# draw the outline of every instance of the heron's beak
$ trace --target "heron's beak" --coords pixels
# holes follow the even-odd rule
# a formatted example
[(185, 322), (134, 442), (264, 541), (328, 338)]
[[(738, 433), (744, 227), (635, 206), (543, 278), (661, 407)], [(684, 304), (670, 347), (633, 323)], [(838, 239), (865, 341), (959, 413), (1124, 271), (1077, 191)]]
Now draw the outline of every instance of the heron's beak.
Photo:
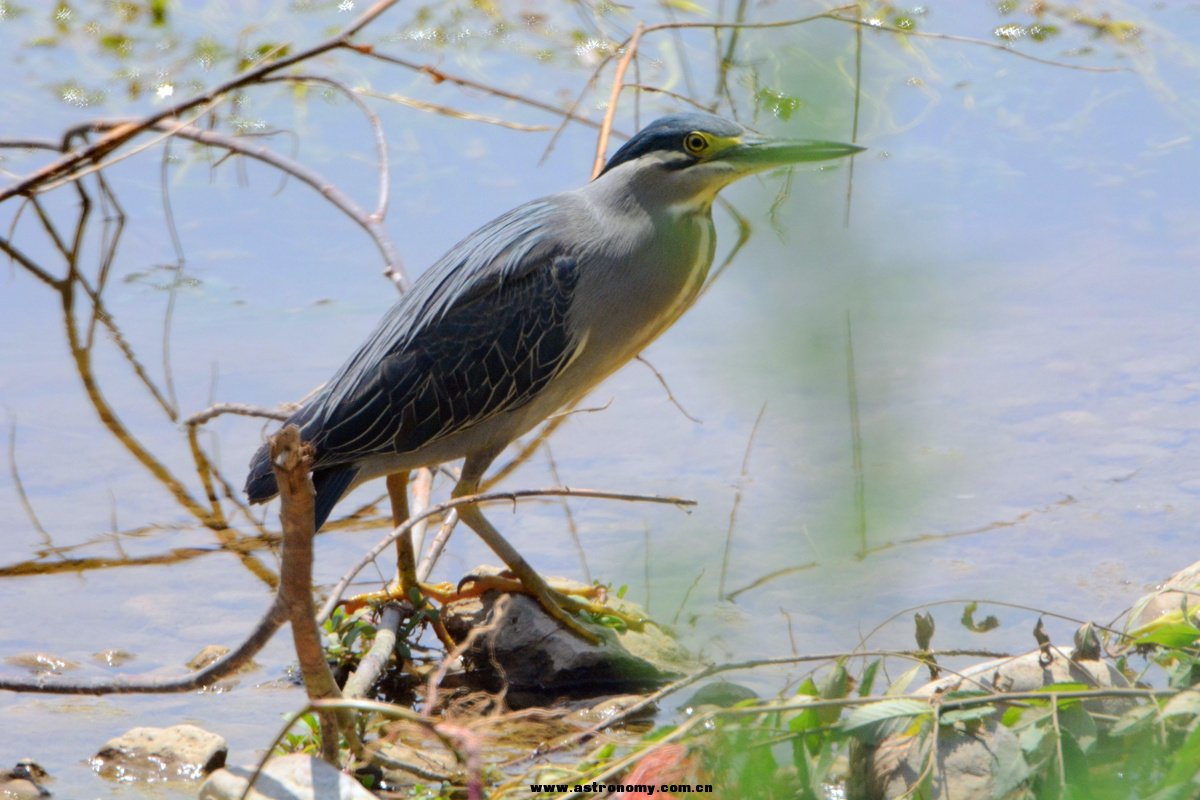
[(744, 172), (752, 172), (794, 164), (827, 160), (851, 156), (866, 149), (855, 145), (826, 141), (810, 140), (759, 139), (747, 137), (741, 139), (712, 159), (725, 162)]

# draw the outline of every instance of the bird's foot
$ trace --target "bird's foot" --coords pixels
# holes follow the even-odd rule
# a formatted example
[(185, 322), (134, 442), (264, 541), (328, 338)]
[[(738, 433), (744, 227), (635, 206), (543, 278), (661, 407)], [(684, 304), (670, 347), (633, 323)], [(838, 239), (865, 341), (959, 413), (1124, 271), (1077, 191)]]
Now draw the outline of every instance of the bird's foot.
[(450, 583), (418, 584), (419, 597), (413, 597), (413, 592), (405, 592), (397, 580), (382, 590), (360, 594), (343, 600), (342, 606), (349, 613), (366, 606), (395, 601), (407, 601), (420, 609), (429, 599), (443, 605), (460, 600), (479, 597), (488, 591), (525, 594), (534, 598), (550, 616), (573, 633), (593, 644), (600, 644), (600, 636), (586, 627), (576, 615), (582, 613), (593, 617), (597, 624), (627, 628), (641, 632), (648, 620), (606, 605), (606, 587), (564, 583), (556, 585), (539, 578), (530, 585), (509, 572), (496, 574), (467, 575), (458, 585)]
[(457, 597), (457, 588), (453, 583), (417, 584), (416, 593), (421, 597), (413, 597), (414, 592), (406, 591), (400, 581), (393, 580), (388, 586), (381, 590), (363, 593), (346, 598), (340, 604), (349, 613), (370, 605), (381, 605), (388, 602), (406, 601), (418, 607), (422, 604), (422, 599), (431, 599), (443, 604)]
[(347, 613), (352, 613), (366, 606), (379, 606), (389, 602), (407, 602), (413, 609), (428, 612), (428, 619), (435, 634), (447, 651), (450, 652), (458, 645), (450, 636), (435, 607), (428, 601), (432, 598), (444, 603), (440, 598), (445, 596), (447, 592), (453, 593), (455, 588), (453, 584), (425, 584), (417, 583), (412, 590), (406, 590), (402, 582), (394, 579), (384, 590), (364, 593), (344, 599), (340, 604)]
[(556, 584), (539, 578), (540, 585), (530, 586), (509, 571), (498, 574), (468, 575), (459, 582), (455, 599), (477, 597), (491, 590), (502, 592), (527, 594), (537, 599), (545, 611), (573, 632), (596, 644), (599, 640), (579, 623), (574, 615), (582, 612), (597, 618), (597, 622), (614, 621), (630, 629), (639, 631), (643, 630), (647, 620), (639, 616), (632, 615), (606, 605), (607, 587), (600, 585), (585, 586), (571, 582)]

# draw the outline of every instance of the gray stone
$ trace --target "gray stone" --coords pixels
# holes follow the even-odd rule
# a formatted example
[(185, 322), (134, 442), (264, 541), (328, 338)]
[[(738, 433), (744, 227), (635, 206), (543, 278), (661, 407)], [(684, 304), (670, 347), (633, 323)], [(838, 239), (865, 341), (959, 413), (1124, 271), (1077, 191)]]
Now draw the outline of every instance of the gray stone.
[(1176, 573), (1135, 603), (1128, 617), (1125, 632), (1135, 639), (1140, 636), (1151, 632), (1155, 626), (1185, 621), (1185, 606), (1187, 621), (1193, 624), (1200, 623), (1200, 600), (1197, 596), (1200, 591), (1200, 562), (1195, 562)]
[[(303, 754), (292, 754), (271, 759), (256, 779), (251, 790), (246, 796), (246, 800), (372, 800), (377, 797), (362, 786), (357, 780), (319, 759)], [(200, 789), (198, 800), (237, 800), (241, 798), (254, 771), (254, 767), (232, 767), (218, 770), (210, 775)]]
[[(1082, 683), (1094, 688), (1121, 688), (1129, 685), (1125, 676), (1107, 662), (1095, 660), (1072, 661), (1074, 649), (1070, 647), (1053, 647), (1054, 658), (1046, 665), (1041, 664), (1041, 652), (1035, 651), (1012, 658), (996, 659), (969, 666), (953, 675), (926, 684), (912, 694), (925, 697), (957, 690), (979, 690), (1003, 692), (1029, 692), (1057, 683)], [(1117, 697), (1086, 700), (1084, 706), (1093, 713), (1121, 714), (1134, 701)]]
[(21, 668), (32, 674), (39, 675), (57, 675), (67, 671), (76, 670), (80, 667), (79, 663), (50, 654), (41, 652), (25, 653), (5, 657), (4, 661), (12, 666)]
[[(938, 800), (1001, 800), (1020, 791), (1028, 772), (1017, 736), (997, 721), (990, 721), (975, 730), (941, 730), (938, 737), (937, 768), (932, 797)], [(919, 738), (908, 735), (894, 735), (872, 748), (860, 745), (851, 750), (852, 776), (847, 795), (853, 800), (890, 800), (909, 796), (915, 783), (925, 774), (932, 740), (930, 736)]]
[[(695, 666), (686, 651), (664, 632), (648, 622), (642, 631), (616, 629), (584, 622), (585, 626), (600, 637), (600, 643), (594, 646), (564, 629), (527, 595), (487, 591), (482, 598), (472, 598), (452, 603), (442, 611), (449, 633), (460, 642), (475, 628), (482, 629), (462, 659), (473, 684), (491, 691), (507, 688), (506, 701), (513, 708), (544, 704), (557, 699), (641, 692), (655, 688)], [(635, 605), (610, 599), (606, 605), (634, 617), (642, 615)]]
[(222, 737), (195, 726), (186, 724), (165, 728), (139, 727), (109, 741), (89, 762), (99, 775), (113, 780), (153, 782), (157, 781), (198, 779), (224, 764), (227, 751), (226, 742)]
[[(970, 726), (944, 727), (938, 731), (937, 768), (932, 800), (996, 800), (1020, 793), (1029, 772), (1017, 737), (999, 721), (1005, 706), (997, 702), (998, 710), (991, 717), (974, 721)], [(1001, 692), (1029, 692), (1058, 683), (1081, 683), (1097, 688), (1128, 687), (1126, 678), (1108, 663), (1096, 660), (1072, 661), (1073, 647), (1052, 648), (1053, 659), (1044, 664), (1040, 650), (1012, 658), (997, 659), (973, 665), (916, 689), (909, 697), (931, 699), (956, 690), (979, 690)], [(895, 734), (874, 745), (856, 744), (851, 750), (851, 777), (847, 793), (852, 800), (889, 800), (907, 795), (926, 769), (933, 737)], [(1119, 715), (1134, 701), (1120, 698), (1085, 700), (1085, 706), (1090, 712)]]
[(0, 800), (37, 800), (41, 798), (48, 798), (52, 794), (39, 783), (48, 777), (47, 772), (39, 765), (30, 759), (22, 759), (12, 769), (0, 770)]

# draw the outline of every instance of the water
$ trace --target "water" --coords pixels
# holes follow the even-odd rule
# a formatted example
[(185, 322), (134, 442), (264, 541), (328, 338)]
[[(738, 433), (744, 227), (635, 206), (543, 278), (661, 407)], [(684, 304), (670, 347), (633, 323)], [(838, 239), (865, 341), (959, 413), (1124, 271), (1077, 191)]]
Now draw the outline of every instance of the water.
[[(621, 585), (709, 659), (846, 651), (892, 616), (867, 647), (911, 647), (911, 607), (936, 603), (937, 645), (1029, 649), (1035, 612), (989, 605), (1003, 626), (984, 639), (955, 627), (963, 599), (994, 600), (1106, 622), (1167, 574), (1186, 565), (1200, 498), (1200, 390), (1197, 155), (1195, 8), (1123, 8), (1144, 25), (1140, 51), (1067, 32), (1063, 43), (1028, 52), (1142, 72), (1096, 73), (1049, 67), (985, 47), (917, 40), (907, 52), (887, 35), (866, 37), (862, 118), (847, 225), (847, 169), (798, 170), (774, 218), (770, 204), (787, 183), (777, 175), (745, 181), (724, 193), (755, 228), (750, 244), (698, 305), (646, 353), (696, 424), (674, 407), (650, 369), (634, 362), (581, 404), (606, 410), (574, 415), (550, 442), (558, 475), (569, 486), (688, 496), (701, 502), (695, 511), (579, 500), (570, 505), (592, 576)], [(0, 653), (46, 652), (80, 663), (78, 676), (113, 673), (90, 656), (109, 647), (137, 655), (121, 672), (175, 674), (206, 643), (235, 643), (270, 600), (267, 585), (226, 549), (99, 422), (68, 353), (57, 295), (18, 267), (7, 268), (0, 297), (0, 392), (18, 475), (48, 544), (21, 505), (11, 468), (0, 477), (0, 516), (8, 525)], [(299, 398), (330, 375), (395, 298), (371, 241), (308, 188), (253, 164), (212, 166), (177, 144), (169, 195), (186, 260), (171, 323), (170, 366), (182, 418), (220, 400), (268, 405)], [(585, 181), (595, 142), (590, 129), (571, 126), (539, 167), (549, 137), (379, 104), (393, 159), (389, 229), (414, 275), (475, 226), (525, 200)], [(30, 754), (54, 774), (60, 797), (123, 794), (89, 775), (83, 759), (130, 726), (196, 722), (230, 738), (232, 762), (250, 762), (302, 696), (275, 683), (290, 661), (288, 637), (278, 636), (232, 693), (89, 699), (1, 695), (0, 767)], [(157, 151), (118, 164), (109, 176), (129, 217), (105, 295), (108, 310), (156, 383), (165, 387), (161, 338), (174, 252), (163, 225)], [(789, 124), (760, 119), (766, 131), (847, 139), (852, 95), (834, 76), (852, 69), (852, 31), (825, 21), (796, 31), (744, 35), (764, 58), (763, 79), (806, 100)], [(153, 108), (150, 96), (127, 102), (115, 87), (98, 107), (53, 103), (46, 89), (89, 66), (83, 47), (19, 48), (40, 18), (26, 14), (0, 27), (0, 54), (24, 79), (4, 89), (4, 136), (53, 136), (70, 121)], [(295, 131), (302, 159), (369, 208), (376, 188), (369, 130), (346, 102), (299, 102), (264, 89), (237, 113)], [(556, 103), (579, 90), (588, 70), (568, 56), (539, 67), (527, 32), (503, 43), (475, 34), (441, 50), (400, 34), (405, 11), (378, 29), (386, 48)], [(204, 498), (181, 427), (164, 416), (102, 330), (93, 365), (105, 397), (140, 443), (196, 498)], [(541, 571), (582, 576), (558, 503), (529, 503), (491, 517)], [(381, 66), (353, 63), (347, 81), (529, 123), (556, 124), (549, 116)], [(264, 428), (259, 421), (225, 416), (208, 425), (202, 442), (235, 488)], [(319, 537), (316, 580), (328, 585), (383, 533), (374, 529)], [(985, 37), (996, 17), (936, 7), (920, 22), (925, 29)], [(491, 555), (462, 530), (435, 575), (453, 580)], [(857, 509), (847, 366), (848, 328), (852, 336), (865, 506)], [(27, 208), (13, 240), (54, 275), (63, 269)], [(273, 29), (279, 41), (346, 20), (319, 9)], [(642, 81), (677, 78), (669, 39), (659, 33)], [(514, 489), (556, 484), (543, 453), (504, 482)], [(708, 37), (687, 38), (695, 81), (707, 86)], [(76, 198), (60, 190), (46, 204), (69, 233)], [(211, 10), (179, 22), (182, 31), (227, 27)], [(737, 237), (731, 219), (718, 208), (719, 256)], [(64, 559), (93, 559), (47, 574), (18, 574), (29, 563), (51, 569)], [(761, 692), (778, 691), (782, 676), (746, 677)], [(383, 493), (370, 485), (342, 504), (348, 510)], [(1080, 42), (1098, 50), (1089, 60), (1063, 54)], [(730, 561), (721, 564), (739, 490)], [(736, 602), (716, 601), (722, 571)], [(26, 156), (4, 164), (22, 174), (37, 160)], [(98, 237), (80, 264), (94, 275)], [(255, 528), (238, 516), (235, 531), (253, 537)], [(3, 204), (6, 233), (18, 205)], [(1049, 625), (1062, 641), (1071, 624)]]

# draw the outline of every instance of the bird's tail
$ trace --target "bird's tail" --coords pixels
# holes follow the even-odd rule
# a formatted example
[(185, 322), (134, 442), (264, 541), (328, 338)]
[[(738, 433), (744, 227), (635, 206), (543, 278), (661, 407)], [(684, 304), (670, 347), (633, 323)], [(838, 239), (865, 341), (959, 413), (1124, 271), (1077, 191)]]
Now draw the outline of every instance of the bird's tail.
[[(329, 517), (335, 505), (351, 486), (359, 471), (354, 465), (329, 465), (314, 470), (312, 475), (315, 491), (315, 530), (319, 530)], [(251, 459), (244, 490), (251, 503), (265, 503), (278, 495), (278, 488), (271, 462), (268, 443), (263, 443)], [(292, 415), (284, 424), (297, 424), (301, 429), (301, 438), (311, 442), (313, 432), (305, 430), (319, 408), (319, 402), (313, 401)]]
[(278, 489), (273, 470), (270, 462), (269, 447), (265, 442), (252, 457), (244, 489), (249, 501), (256, 504), (266, 502), (276, 496)]
[[(335, 466), (314, 470), (312, 477), (315, 491), (315, 530), (319, 530), (327, 520), (336, 504), (350, 487), (359, 471), (357, 467), (349, 466)], [(256, 453), (252, 460), (245, 488), (245, 491), (251, 503), (262, 503), (268, 501), (277, 495), (278, 489), (269, 456), (268, 448), (265, 444)]]
[(313, 474), (313, 481), (316, 494), (315, 501), (315, 525), (314, 530), (320, 530), (330, 515), (335, 505), (347, 491), (353, 482), (359, 471), (355, 466), (340, 466), (331, 468), (315, 470)]

